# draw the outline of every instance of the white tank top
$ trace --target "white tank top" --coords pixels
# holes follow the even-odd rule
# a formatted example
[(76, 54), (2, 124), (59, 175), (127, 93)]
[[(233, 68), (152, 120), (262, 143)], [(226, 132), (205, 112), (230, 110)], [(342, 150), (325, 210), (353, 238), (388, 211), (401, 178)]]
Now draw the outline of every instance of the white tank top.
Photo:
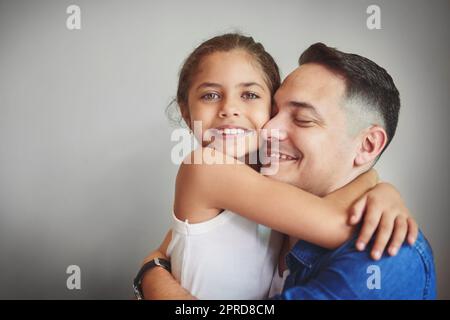
[(199, 299), (267, 299), (282, 243), (282, 238), (281, 234), (232, 212), (225, 210), (214, 218), (204, 222), (193, 224), (179, 220), (173, 213), (172, 239), (167, 249), (167, 256), (171, 258), (172, 273), (182, 286)]

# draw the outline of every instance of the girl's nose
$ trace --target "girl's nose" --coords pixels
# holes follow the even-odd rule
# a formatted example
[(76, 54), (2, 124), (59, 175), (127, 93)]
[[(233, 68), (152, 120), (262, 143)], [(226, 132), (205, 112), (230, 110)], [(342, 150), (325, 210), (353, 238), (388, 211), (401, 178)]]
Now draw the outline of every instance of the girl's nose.
[(240, 112), (233, 101), (227, 100), (226, 99), (223, 103), (222, 107), (219, 112), (219, 117), (222, 118), (230, 117), (235, 116), (240, 116)]
[(238, 116), (241, 114), (237, 111), (236, 111), (228, 112), (230, 111), (221, 110), (219, 113), (219, 117), (222, 118), (224, 118), (232, 116)]

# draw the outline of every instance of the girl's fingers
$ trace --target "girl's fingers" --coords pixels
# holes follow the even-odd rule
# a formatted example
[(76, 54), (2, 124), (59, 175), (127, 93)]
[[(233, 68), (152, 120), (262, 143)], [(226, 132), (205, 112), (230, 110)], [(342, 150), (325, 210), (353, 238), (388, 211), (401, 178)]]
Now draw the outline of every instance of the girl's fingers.
[(391, 256), (395, 256), (402, 245), (406, 237), (408, 229), (407, 219), (403, 216), (398, 216), (395, 220), (394, 227), (394, 231), (392, 236), (391, 239), (388, 251)]
[(416, 222), (413, 218), (409, 217), (407, 220), (408, 226), (408, 243), (411, 245), (413, 245), (416, 240), (418, 236), (418, 226)]
[(364, 221), (359, 234), (358, 239), (356, 243), (356, 248), (361, 251), (364, 250), (367, 244), (370, 240), (378, 226), (380, 222), (382, 212), (377, 209), (376, 207), (372, 206), (366, 206), (366, 213), (364, 217)]
[(374, 260), (378, 260), (380, 259), (385, 248), (388, 242), (391, 237), (394, 226), (394, 220), (389, 216), (384, 213), (379, 223), (377, 234), (371, 253), (371, 255)]
[(367, 195), (365, 195), (359, 199), (352, 207), (352, 212), (349, 223), (352, 225), (355, 225), (360, 222), (361, 219), (363, 215), (366, 205), (367, 199)]

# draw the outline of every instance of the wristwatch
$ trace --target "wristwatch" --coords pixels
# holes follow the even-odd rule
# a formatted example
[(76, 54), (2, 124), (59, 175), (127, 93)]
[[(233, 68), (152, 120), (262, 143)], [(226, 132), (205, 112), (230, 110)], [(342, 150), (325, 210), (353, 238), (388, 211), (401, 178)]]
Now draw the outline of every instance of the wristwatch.
[(133, 288), (135, 296), (138, 300), (143, 300), (144, 296), (142, 290), (142, 279), (145, 273), (149, 270), (155, 267), (161, 267), (165, 269), (170, 272), (171, 272), (171, 266), (170, 261), (164, 259), (158, 258), (154, 258), (154, 259), (146, 263), (142, 266), (134, 280), (133, 284)]

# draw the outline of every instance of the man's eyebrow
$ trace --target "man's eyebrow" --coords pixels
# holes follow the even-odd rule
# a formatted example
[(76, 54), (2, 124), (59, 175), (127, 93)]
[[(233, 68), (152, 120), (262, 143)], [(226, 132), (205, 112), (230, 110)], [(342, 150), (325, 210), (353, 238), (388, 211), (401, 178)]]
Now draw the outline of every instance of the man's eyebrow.
[(317, 110), (318, 109), (311, 104), (307, 102), (299, 101), (290, 101), (288, 104), (293, 107), (297, 108), (301, 108), (310, 110), (320, 121), (324, 121), (323, 117), (320, 114)]

